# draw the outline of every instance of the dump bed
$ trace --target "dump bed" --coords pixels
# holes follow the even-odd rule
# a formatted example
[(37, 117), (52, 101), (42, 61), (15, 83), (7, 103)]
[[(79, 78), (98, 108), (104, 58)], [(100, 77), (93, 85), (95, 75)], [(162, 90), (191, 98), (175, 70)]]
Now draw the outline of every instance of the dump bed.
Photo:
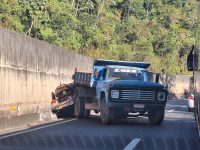
[(74, 84), (78, 85), (85, 86), (89, 87), (90, 85), (91, 80), (92, 76), (92, 73), (90, 72), (86, 72), (76, 71), (73, 77), (74, 81)]

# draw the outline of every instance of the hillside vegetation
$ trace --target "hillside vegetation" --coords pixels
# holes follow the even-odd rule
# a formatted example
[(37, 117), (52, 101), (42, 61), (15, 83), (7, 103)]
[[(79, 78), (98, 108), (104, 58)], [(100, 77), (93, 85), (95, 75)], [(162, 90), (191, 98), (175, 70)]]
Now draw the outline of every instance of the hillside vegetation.
[(64, 48), (95, 58), (99, 58), (120, 60), (143, 61), (149, 61), (152, 63), (151, 70), (153, 71), (162, 72), (173, 74), (186, 73), (186, 57), (195, 41), (195, 36), (197, 25), (197, 10), (198, 0), (0, 0), (0, 27), (10, 29), (24, 34), (31, 37), (46, 41)]

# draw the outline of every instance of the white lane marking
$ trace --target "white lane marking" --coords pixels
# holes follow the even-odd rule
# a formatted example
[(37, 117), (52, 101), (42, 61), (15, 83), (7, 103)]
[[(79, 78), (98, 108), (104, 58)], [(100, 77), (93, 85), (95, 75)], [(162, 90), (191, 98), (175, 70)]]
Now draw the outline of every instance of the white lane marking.
[(135, 138), (122, 150), (133, 150), (141, 140), (140, 138)]
[(174, 109), (170, 109), (172, 110), (168, 110), (168, 112), (174, 112)]
[(181, 106), (182, 108), (186, 108), (188, 106)]
[(172, 110), (174, 111), (170, 110), (166, 112), (177, 113), (181, 113), (188, 114), (192, 114), (192, 112), (184, 111), (185, 110), (181, 111)]
[(6, 138), (17, 135), (31, 132), (45, 128), (57, 125), (69, 122), (76, 120), (78, 119), (76, 117), (75, 119), (65, 120), (67, 121), (60, 122), (53, 124), (51, 124), (44, 126), (32, 129), (26, 130), (27, 131), (22, 131), (15, 133), (3, 136), (0, 137), (0, 140)]
[(167, 104), (166, 107), (187, 107), (187, 105), (175, 105)]

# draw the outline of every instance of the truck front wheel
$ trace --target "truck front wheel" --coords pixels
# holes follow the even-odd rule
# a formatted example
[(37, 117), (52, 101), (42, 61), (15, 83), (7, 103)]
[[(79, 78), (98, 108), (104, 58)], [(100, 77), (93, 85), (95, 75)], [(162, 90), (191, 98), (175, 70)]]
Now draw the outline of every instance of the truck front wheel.
[(113, 119), (114, 114), (113, 116), (113, 110), (112, 110), (106, 105), (106, 101), (105, 97), (103, 97), (101, 102), (100, 109), (100, 114), (101, 122), (104, 124), (110, 124), (111, 122), (114, 118)]
[(88, 118), (90, 114), (90, 110), (86, 110), (85, 107), (85, 98), (83, 97), (76, 96), (75, 103), (75, 110), (74, 108), (75, 112), (75, 116), (78, 118)]
[(150, 110), (148, 113), (148, 117), (150, 124), (155, 125), (160, 125), (162, 122), (164, 118), (164, 116), (165, 110), (163, 109), (153, 109), (155, 110)]

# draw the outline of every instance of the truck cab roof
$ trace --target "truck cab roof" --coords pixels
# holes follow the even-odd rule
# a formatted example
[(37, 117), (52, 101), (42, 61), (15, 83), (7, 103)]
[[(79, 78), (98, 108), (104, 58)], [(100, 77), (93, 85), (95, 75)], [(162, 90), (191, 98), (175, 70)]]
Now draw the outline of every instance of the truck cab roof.
[(121, 61), (105, 60), (100, 59), (96, 59), (95, 61), (94, 59), (94, 64), (92, 65), (96, 66), (103, 67), (110, 65), (108, 66), (112, 65), (119, 66), (123, 66), (136, 67), (146, 69), (150, 66), (150, 63), (148, 62), (137, 62)]
[(118, 69), (119, 67), (119, 69), (123, 68), (124, 69), (128, 69), (141, 70), (145, 70), (147, 69), (136, 67), (126, 66), (112, 65), (106, 65), (105, 67), (111, 68), (115, 68)]

